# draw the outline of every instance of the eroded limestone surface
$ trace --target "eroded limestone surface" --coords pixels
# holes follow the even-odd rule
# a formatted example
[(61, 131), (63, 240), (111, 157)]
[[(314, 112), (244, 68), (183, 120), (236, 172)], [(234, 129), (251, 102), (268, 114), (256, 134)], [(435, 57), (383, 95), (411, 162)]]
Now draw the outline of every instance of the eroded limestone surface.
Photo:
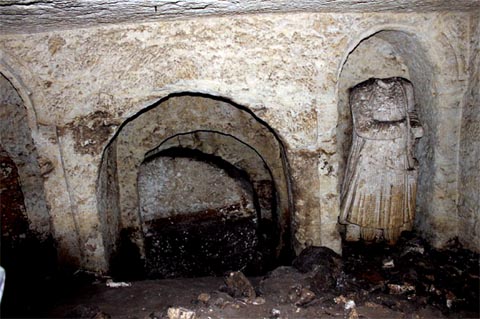
[[(0, 39), (0, 72), (13, 83), (27, 110), (27, 117), (41, 165), (47, 168), (43, 177), (46, 200), (59, 250), (83, 267), (98, 271), (106, 271), (121, 225), (138, 227), (137, 169), (146, 154), (174, 135), (199, 130), (215, 130), (239, 137), (264, 157), (278, 192), (278, 216), (291, 221), (291, 239), (297, 253), (310, 244), (328, 246), (339, 252), (341, 248), (337, 224), (339, 213), (339, 189), (348, 134), (339, 133), (338, 127), (349, 129), (343, 101), (353, 75), (371, 72), (373, 76), (383, 66), (409, 79), (415, 87), (419, 116), (426, 132), (417, 149), (420, 159), (416, 229), (437, 247), (441, 247), (453, 236), (472, 243), (479, 236), (468, 227), (478, 214), (476, 179), (466, 176), (478, 160), (476, 155), (464, 155), (465, 163), (459, 164), (458, 150), (462, 143), (462, 154), (475, 154), (469, 151), (477, 138), (471, 110), (465, 106), (478, 104), (478, 75), (474, 67), (478, 51), (471, 41), (478, 32), (478, 15), (469, 12), (353, 13), (300, 12), (168, 20), (28, 34), (1, 34)], [(204, 105), (172, 98), (184, 94), (219, 99), (235, 106), (215, 111)], [(459, 192), (458, 165), (463, 167), (462, 187)]]
[(319, 0), (315, 1), (301, 0), (292, 2), (287, 0), (276, 1), (270, 0), (262, 1), (250, 0), (240, 1), (226, 0), (222, 1), (210, 0), (200, 0), (178, 1), (170, 0), (158, 2), (152, 1), (146, 1), (140, 2), (124, 0), (96, 0), (85, 3), (72, 0), (60, 0), (55, 1), (47, 0), (34, 1), (22, 0), (5, 0), (0, 7), (1, 20), (0, 26), (11, 32), (35, 32), (106, 24), (145, 21), (157, 21), (161, 19), (185, 17), (242, 14), (302, 11), (344, 12), (384, 11), (405, 12), (415, 12), (457, 10), (472, 10), (479, 7), (477, 0), (458, 0), (454, 2), (447, 0), (426, 1), (422, 0), (371, 0), (367, 2), (360, 0)]

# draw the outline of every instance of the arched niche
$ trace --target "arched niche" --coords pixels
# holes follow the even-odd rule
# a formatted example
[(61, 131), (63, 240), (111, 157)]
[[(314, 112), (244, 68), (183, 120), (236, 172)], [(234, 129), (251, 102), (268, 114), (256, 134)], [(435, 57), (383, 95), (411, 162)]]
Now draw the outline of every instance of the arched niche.
[(261, 216), (257, 194), (247, 173), (219, 157), (193, 149), (172, 147), (159, 152), (145, 159), (139, 168), (138, 187), (141, 225), (144, 237), (145, 267), (148, 277), (185, 277), (215, 275), (223, 275), (227, 270), (243, 268), (246, 273), (257, 273), (265, 263), (276, 257), (270, 253), (274, 247), (266, 247), (271, 243), (263, 240), (263, 236), (270, 237), (268, 231), (264, 232), (265, 219)]
[(181, 148), (201, 151), (201, 152), (221, 158), (248, 174), (255, 192), (259, 197), (260, 213), (263, 218), (267, 218), (275, 221), (277, 213), (276, 208), (276, 192), (274, 178), (265, 160), (254, 148), (230, 135), (219, 132), (211, 131), (196, 131), (179, 134), (171, 137), (162, 142), (159, 146), (146, 154), (147, 158), (171, 148)]
[(340, 191), (343, 180), (347, 158), (351, 143), (352, 129), (352, 122), (349, 103), (349, 89), (355, 85), (370, 78), (402, 77), (411, 81), (413, 85), (418, 114), (425, 133), (416, 146), (415, 155), (420, 164), (418, 181), (416, 225), (417, 229), (423, 232), (431, 233), (427, 220), (435, 213), (432, 203), (432, 198), (435, 190), (431, 181), (437, 173), (434, 160), (435, 145), (438, 140), (437, 126), (439, 121), (435, 94), (434, 96), (436, 79), (433, 64), (422, 41), (413, 32), (400, 30), (396, 28), (385, 28), (365, 35), (356, 43), (348, 53), (341, 67), (337, 85), (338, 103), (337, 149), (339, 156), (339, 169), (338, 190)]
[[(15, 89), (16, 93), (22, 102), (23, 107), (26, 109), (26, 119), (29, 127), (32, 134), (36, 134), (38, 129), (37, 116), (35, 107), (31, 98), (31, 94), (30, 90), (26, 87), (21, 78), (16, 75), (15, 69), (21, 68), (20, 64), (16, 62), (4, 53), (5, 52), (0, 51), (0, 74), (9, 82), (11, 86)], [(22, 72), (31, 75), (27, 70), (23, 69)]]
[[(20, 83), (14, 80), (12, 73), (5, 74), (1, 72), (4, 66), (0, 60), (0, 236), (1, 250), (0, 263), (5, 269), (8, 278), (2, 301), (2, 314), (7, 317), (26, 314), (24, 301), (37, 297), (40, 288), (32, 286), (32, 282), (41, 283), (56, 270), (57, 258), (56, 246), (52, 239), (49, 211), (47, 207), (44, 190), (44, 182), (38, 159), (37, 149), (32, 138), (32, 131), (29, 125), (27, 105), (29, 101), (22, 98), (22, 88), (15, 86)], [(42, 286), (42, 284), (37, 284), (33, 286)]]
[[(50, 219), (45, 198), (43, 179), (41, 174), (37, 151), (35, 144), (32, 138), (32, 133), (29, 123), (29, 118), (27, 109), (24, 101), (19, 92), (10, 79), (2, 73), (0, 73), (0, 145), (5, 156), (9, 158), (15, 166), (15, 170), (18, 170), (18, 179), (21, 186), (22, 198), (21, 203), (12, 203), (12, 205), (20, 204), (24, 206), (24, 217), (27, 221), (28, 225), (28, 231), (33, 233), (41, 240), (46, 239), (50, 234)], [(3, 209), (2, 216), (8, 213)], [(12, 199), (4, 198), (4, 206), (6, 200), (14, 200)], [(3, 173), (8, 175), (8, 169)]]
[[(144, 231), (139, 197), (138, 176), (140, 168), (145, 161), (162, 153), (167, 148), (176, 147), (199, 151), (209, 156), (215, 156), (244, 172), (249, 176), (255, 196), (259, 197), (259, 213), (273, 221), (274, 242), (273, 255), (275, 259), (290, 249), (290, 205), (287, 163), (282, 143), (274, 131), (247, 109), (224, 99), (212, 96), (185, 93), (172, 95), (151, 106), (124, 123), (104, 152), (97, 187), (97, 198), (107, 256), (117, 256), (127, 239), (132, 252), (143, 260), (146, 256)], [(141, 261), (135, 267), (141, 268)]]

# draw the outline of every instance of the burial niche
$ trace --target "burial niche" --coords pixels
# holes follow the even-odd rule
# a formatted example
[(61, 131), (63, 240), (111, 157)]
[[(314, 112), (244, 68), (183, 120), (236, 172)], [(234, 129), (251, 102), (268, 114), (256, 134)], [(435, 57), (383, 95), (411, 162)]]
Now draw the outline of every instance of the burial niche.
[(0, 240), (1, 246), (0, 265), (5, 268), (7, 278), (1, 310), (3, 315), (8, 317), (12, 314), (27, 316), (27, 311), (22, 301), (32, 299), (38, 300), (38, 289), (43, 286), (42, 279), (53, 273), (56, 267), (56, 252), (50, 231), (50, 218), (45, 199), (42, 174), (39, 163), (37, 151), (33, 140), (25, 105), (17, 90), (7, 77), (0, 73)]
[(341, 192), (341, 209), (339, 222), (346, 225), (346, 241), (366, 240), (373, 241), (383, 237), (389, 244), (395, 244), (402, 231), (412, 231), (416, 207), (417, 173), (418, 165), (413, 153), (415, 140), (424, 135), (416, 114), (412, 83), (402, 78), (389, 78), (385, 79), (370, 79), (355, 86), (350, 92), (350, 102), (353, 121), (353, 138)]
[[(422, 40), (413, 33), (395, 30), (382, 30), (372, 33), (359, 41), (348, 54), (339, 74), (338, 89), (338, 102), (339, 122), (337, 128), (337, 134), (339, 161), (339, 170), (338, 189), (345, 199), (347, 191), (344, 186), (347, 180), (346, 174), (351, 173), (351, 168), (347, 163), (351, 154), (351, 150), (356, 149), (354, 145), (355, 141), (354, 123), (350, 101), (353, 87), (372, 78), (377, 79), (402, 78), (411, 84), (413, 88), (418, 119), (423, 129), (423, 137), (419, 139), (412, 137), (409, 141), (418, 141), (409, 151), (413, 157), (417, 158), (419, 167), (414, 170), (417, 175), (415, 202), (411, 201), (409, 205), (409, 212), (404, 214), (414, 218), (410, 223), (415, 231), (425, 234), (433, 232), (429, 222), (437, 212), (433, 207), (431, 197), (434, 190), (431, 180), (437, 174), (434, 162), (435, 143), (438, 123), (435, 109), (437, 102), (431, 92), (435, 89), (434, 74), (431, 62), (424, 49)], [(345, 201), (341, 200), (342, 212), (339, 221), (345, 224)], [(359, 238), (361, 232), (357, 229), (352, 233), (352, 238)], [(405, 200), (410, 196), (404, 196)], [(402, 206), (408, 206), (405, 202)], [(378, 231), (373, 233), (379, 235)]]
[[(31, 130), (28, 124), (26, 108), (17, 90), (7, 78), (0, 73), (0, 205), (1, 223), (2, 263), (5, 268), (11, 267), (11, 274), (18, 268), (18, 263), (12, 262), (22, 255), (32, 255), (34, 251), (29, 251), (29, 245), (34, 246), (46, 242), (50, 235), (50, 221), (44, 193), (43, 179), (39, 164), (37, 151), (32, 138)], [(33, 250), (39, 249), (36, 246)]]
[(157, 153), (143, 162), (139, 169), (138, 188), (143, 231), (145, 236), (146, 266), (150, 276), (166, 277), (220, 275), (227, 270), (242, 267), (258, 267), (262, 265), (262, 252), (259, 248), (259, 223), (261, 218), (257, 196), (247, 173), (219, 157), (188, 148), (171, 148)]
[(224, 99), (196, 94), (171, 95), (126, 122), (104, 152), (97, 190), (107, 246), (107, 252), (111, 259), (111, 271), (119, 276), (137, 273), (137, 277), (162, 278), (221, 275), (230, 270), (242, 270), (248, 274), (260, 274), (278, 265), (282, 256), (289, 255), (290, 247), (289, 195), (285, 155), (282, 144), (272, 129), (246, 109)]

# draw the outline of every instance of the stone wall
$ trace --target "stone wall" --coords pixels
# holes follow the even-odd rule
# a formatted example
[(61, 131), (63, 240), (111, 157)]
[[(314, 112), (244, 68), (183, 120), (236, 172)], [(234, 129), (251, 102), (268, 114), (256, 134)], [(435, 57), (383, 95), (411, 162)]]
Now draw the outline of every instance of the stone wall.
[[(213, 274), (222, 274), (231, 269), (247, 267), (251, 263), (258, 265), (265, 264), (265, 258), (273, 259), (269, 249), (261, 244), (261, 219), (252, 184), (244, 172), (220, 158), (194, 150), (182, 148), (170, 148), (146, 159), (140, 166), (138, 173), (138, 187), (140, 216), (144, 238), (141, 244), (145, 251), (145, 268), (149, 277), (198, 276)], [(254, 259), (259, 255), (264, 257), (259, 260)], [(269, 243), (270, 249), (273, 243)]]
[(465, 103), (462, 115), (462, 122), (459, 158), (459, 165), (460, 169), (459, 178), (459, 208), (458, 212), (459, 216), (459, 239), (466, 246), (473, 250), (480, 251), (480, 245), (479, 241), (480, 231), (480, 15), (477, 15), (471, 18), (471, 37), (472, 41), (470, 53), (469, 66), (470, 74), (468, 79), (469, 83), (465, 98)]
[[(440, 247), (460, 232), (457, 209), (458, 189), (458, 157), (463, 100), (469, 76), (470, 13), (288, 13), (183, 19), (146, 23), (118, 25), (23, 35), (4, 35), (0, 37), (1, 60), (23, 83), (18, 90), (31, 99), (33, 107), (27, 108), (33, 135), (40, 157), (53, 164), (53, 169), (45, 179), (45, 190), (59, 247), (72, 256), (81, 260), (80, 266), (99, 271), (107, 269), (108, 237), (102, 230), (106, 214), (98, 214), (105, 205), (96, 197), (103, 152), (122, 124), (155, 103), (176, 93), (200, 93), (224, 98), (250, 111), (278, 137), (284, 147), (286, 156), (277, 158), (278, 163), (291, 177), (292, 187), (283, 198), (292, 209), (293, 237), (297, 252), (308, 244), (328, 246), (340, 252), (340, 239), (337, 228), (339, 205), (338, 189), (344, 150), (339, 151), (339, 143), (349, 134), (338, 133), (337, 126), (343, 119), (347, 79), (342, 76), (358, 73), (364, 67), (348, 65), (362, 49), (367, 50), (368, 41), (382, 42), (380, 55), (387, 62), (386, 48), (393, 48), (393, 60), (387, 64), (409, 75), (416, 90), (420, 114), (426, 133), (418, 150), (422, 163), (420, 181), (417, 228), (436, 246)], [(177, 115), (176, 105), (163, 109), (172, 120)], [(465, 127), (463, 141), (469, 146), (469, 133)], [(208, 120), (206, 115), (198, 114), (198, 120)], [(186, 128), (164, 136), (185, 132)], [(471, 80), (471, 90), (478, 86)], [(164, 119), (159, 112), (158, 124)]]
[(240, 212), (246, 213), (247, 217), (256, 216), (252, 195), (252, 190), (243, 186), (240, 180), (231, 178), (226, 171), (205, 162), (190, 158), (159, 156), (144, 163), (140, 167), (138, 175), (138, 186), (140, 213), (143, 222), (179, 215), (185, 215), (210, 210), (220, 210), (225, 207), (237, 205), (241, 207)]
[[(30, 127), (28, 126), (27, 111), (21, 98), (14, 87), (7, 78), (0, 74), (0, 146), (13, 161), (18, 171), (18, 177), (21, 188), (22, 196), (22, 205), (28, 221), (30, 231), (35, 232), (39, 239), (45, 239), (50, 233), (50, 220), (45, 199), (43, 180), (40, 169), (36, 147), (32, 137)], [(3, 200), (9, 200), (5, 196)], [(7, 214), (2, 211), (2, 215)]]
[(176, 135), (162, 142), (157, 148), (146, 154), (147, 159), (161, 152), (173, 148), (179, 148), (191, 150), (197, 150), (205, 154), (211, 155), (222, 159), (239, 169), (245, 172), (253, 186), (254, 192), (257, 194), (262, 217), (272, 219), (277, 212), (272, 210), (277, 209), (273, 205), (273, 201), (276, 201), (276, 197), (275, 183), (273, 179), (272, 173), (265, 161), (255, 149), (241, 141), (230, 135), (207, 131), (194, 131), (196, 132)]
[[(290, 227), (289, 187), (285, 163), (283, 146), (272, 131), (250, 113), (229, 102), (213, 97), (185, 94), (172, 96), (153, 105), (136, 117), (129, 120), (118, 132), (113, 143), (110, 144), (103, 158), (103, 162), (116, 163), (112, 165), (102, 165), (103, 169), (115, 171), (115, 173), (101, 173), (102, 179), (98, 181), (102, 186), (112, 189), (102, 191), (97, 201), (102, 204), (104, 215), (117, 220), (104, 235), (105, 240), (110, 240), (110, 233), (118, 233), (120, 227), (132, 229), (131, 237), (144, 255), (141, 217), (143, 206), (146, 202), (139, 199), (139, 193), (146, 188), (139, 186), (139, 178), (144, 175), (144, 163), (170, 147), (181, 147), (199, 151), (222, 159), (248, 174), (261, 205), (262, 216), (276, 221), (281, 234), (289, 231)], [(201, 176), (192, 175), (182, 182), (183, 187), (188, 186), (187, 179), (194, 180), (200, 184)], [(228, 206), (233, 203), (224, 196), (221, 202), (217, 202), (216, 206)], [(109, 203), (117, 202), (115, 209), (108, 209)], [(193, 208), (194, 203), (189, 203), (191, 213), (198, 210)], [(207, 185), (204, 192), (212, 191)], [(272, 207), (271, 200), (275, 200), (276, 206)], [(112, 251), (106, 250), (108, 256)]]
[(29, 118), (27, 110), (28, 100), (21, 96), (14, 85), (19, 83), (12, 77), (8, 78), (0, 72), (0, 248), (0, 263), (8, 275), (9, 285), (3, 295), (4, 300), (9, 300), (21, 304), (22, 297), (16, 291), (31, 291), (31, 286), (39, 282), (39, 278), (48, 278), (57, 268), (57, 252), (52, 236), (51, 220), (45, 196), (43, 178), (53, 168), (46, 162), (42, 162), (38, 155), (36, 145), (32, 137), (32, 131), (29, 125)]

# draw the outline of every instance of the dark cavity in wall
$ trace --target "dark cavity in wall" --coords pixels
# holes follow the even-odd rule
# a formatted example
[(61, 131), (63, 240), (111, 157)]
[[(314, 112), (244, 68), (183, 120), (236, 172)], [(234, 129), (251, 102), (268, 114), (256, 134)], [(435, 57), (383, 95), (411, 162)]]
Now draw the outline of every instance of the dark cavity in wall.
[(171, 95), (144, 109), (123, 123), (104, 151), (97, 186), (98, 205), (110, 274), (117, 279), (128, 280), (133, 279), (171, 277), (190, 277), (210, 275), (222, 275), (229, 270), (242, 270), (248, 274), (259, 275), (281, 264), (289, 264), (292, 256), (292, 244), (290, 238), (290, 215), (292, 207), (288, 165), (283, 144), (273, 129), (244, 106), (238, 105), (224, 98), (193, 93), (181, 93)]
[[(41, 293), (42, 286), (47, 283), (48, 279), (56, 270), (56, 251), (51, 236), (45, 238), (30, 229), (24, 202), (24, 197), (19, 180), (19, 176), (17, 167), (9, 155), (0, 144), (0, 186), (1, 238), (1, 249), (0, 264), (6, 269), (7, 281), (2, 302), (1, 315), (7, 317), (12, 315), (29, 316), (31, 308), (38, 308), (42, 302)], [(24, 300), (37, 300), (38, 304), (30, 302), (27, 308), (24, 304)]]
[[(148, 165), (160, 159), (173, 161), (174, 165), (181, 166), (173, 175), (187, 173), (191, 175), (186, 185), (177, 179), (180, 187), (191, 188), (192, 193), (198, 190), (201, 201), (205, 189), (219, 187), (215, 185), (208, 185), (209, 179), (206, 172), (192, 172), (181, 165), (195, 164), (194, 169), (203, 169), (197, 163), (202, 163), (227, 176), (242, 189), (239, 201), (227, 202), (222, 206), (214, 205), (206, 209), (194, 211), (194, 204), (185, 211), (177, 211), (165, 213), (157, 212), (153, 218), (146, 213), (142, 223), (144, 236), (145, 262), (143, 268), (138, 247), (130, 241), (129, 230), (123, 230), (118, 245), (119, 254), (114, 258), (111, 268), (113, 275), (117, 277), (141, 277), (145, 275), (150, 278), (193, 277), (215, 275), (220, 276), (231, 270), (241, 270), (250, 275), (261, 275), (277, 265), (276, 250), (278, 238), (274, 219), (262, 217), (259, 201), (263, 194), (257, 194), (247, 173), (219, 157), (193, 149), (174, 147), (155, 154), (151, 157), (146, 159), (142, 165)], [(163, 205), (177, 207), (173, 203), (155, 202), (159, 207)], [(269, 195), (276, 193), (273, 189), (264, 191)], [(140, 196), (152, 196), (152, 193), (141, 195), (143, 189), (139, 189)], [(173, 198), (174, 201), (189, 200), (184, 198)], [(148, 175), (148, 178), (161, 178), (161, 176)], [(150, 198), (142, 201), (148, 203), (152, 202)], [(179, 195), (173, 191), (169, 196)], [(203, 176), (207, 180), (200, 180)]]
[[(4, 294), (1, 304), (1, 317), (8, 317), (18, 316), (23, 317), (31, 315), (31, 308), (43, 304), (48, 279), (57, 269), (56, 247), (50, 232), (49, 214), (44, 196), (43, 181), (38, 161), (38, 156), (28, 123), (27, 112), (24, 103), (15, 87), (4, 75), (0, 73), (0, 213), (1, 217), (0, 226), (0, 264), (6, 271), (6, 280)], [(32, 300), (27, 306), (25, 300)]]

